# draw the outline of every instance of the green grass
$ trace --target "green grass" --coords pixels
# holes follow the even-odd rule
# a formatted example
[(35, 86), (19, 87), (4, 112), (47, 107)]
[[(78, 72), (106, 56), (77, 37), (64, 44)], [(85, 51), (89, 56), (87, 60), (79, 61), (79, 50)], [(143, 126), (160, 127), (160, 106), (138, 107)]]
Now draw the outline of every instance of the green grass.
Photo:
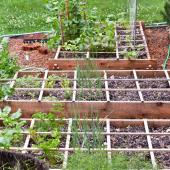
[[(50, 26), (46, 23), (46, 18), (47, 18), (49, 14), (47, 10), (45, 8), (44, 0), (0, 0), (0, 34), (19, 33), (28, 32), (49, 30)], [(159, 22), (163, 21), (160, 11), (163, 9), (164, 1), (166, 0), (138, 0), (139, 2), (138, 20), (143, 20), (150, 23), (153, 22)], [(104, 0), (106, 1), (100, 0), (88, 0), (89, 6), (91, 9), (95, 6), (99, 8), (99, 14), (102, 15), (108, 13), (108, 12), (114, 15), (116, 19), (119, 18), (117, 14), (123, 11), (127, 11), (127, 4), (128, 0)]]

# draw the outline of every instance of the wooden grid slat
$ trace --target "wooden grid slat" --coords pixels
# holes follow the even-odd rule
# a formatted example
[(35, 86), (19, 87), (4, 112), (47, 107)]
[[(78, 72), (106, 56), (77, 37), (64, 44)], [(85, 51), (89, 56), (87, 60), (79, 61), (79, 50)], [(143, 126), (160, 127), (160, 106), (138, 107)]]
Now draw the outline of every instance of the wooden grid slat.
[[(69, 149), (71, 136), (70, 134), (71, 134), (72, 122), (72, 118), (70, 118), (69, 121), (68, 129), (68, 133), (71, 133), (68, 135), (67, 136), (66, 140), (66, 144), (65, 148), (68, 149)], [(69, 152), (67, 151), (65, 151), (64, 156), (63, 169), (66, 169), (67, 168), (67, 164), (68, 158), (69, 154), (68, 156)]]
[(146, 40), (145, 36), (141, 22), (140, 23), (140, 28), (143, 39), (144, 45), (145, 43), (145, 48), (146, 50), (148, 59), (151, 59), (149, 51)]
[(110, 101), (110, 96), (109, 92), (108, 81), (106, 81), (107, 79), (107, 75), (105, 71), (104, 72), (104, 76), (105, 82), (104, 80), (105, 84), (106, 95), (106, 99), (109, 103)]
[[(157, 166), (154, 153), (153, 151), (150, 151), (150, 154), (153, 167), (156, 168)], [(152, 143), (150, 135), (147, 135), (147, 140), (149, 149), (153, 149)], [(144, 125), (146, 133), (149, 133), (149, 129), (148, 124), (146, 118), (144, 121)]]
[(61, 46), (58, 47), (58, 48), (54, 59), (58, 59), (59, 58), (59, 54), (61, 49)]
[(42, 83), (41, 91), (40, 92), (39, 96), (38, 101), (41, 101), (43, 96), (45, 86), (47, 77), (48, 77), (48, 70), (45, 70), (44, 79)]
[[(135, 81), (137, 88), (139, 96), (141, 101), (144, 102), (144, 99), (141, 91), (140, 90), (140, 86), (138, 81)], [(135, 70), (133, 70), (133, 73), (135, 80), (138, 79), (137, 75)]]

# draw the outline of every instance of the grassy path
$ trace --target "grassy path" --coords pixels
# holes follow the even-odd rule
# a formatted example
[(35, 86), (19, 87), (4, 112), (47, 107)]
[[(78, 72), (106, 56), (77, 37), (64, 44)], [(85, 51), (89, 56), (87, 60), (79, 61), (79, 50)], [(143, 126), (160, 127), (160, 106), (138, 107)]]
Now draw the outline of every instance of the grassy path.
[[(2, 34), (15, 33), (19, 33), (37, 31), (41, 31), (50, 29), (49, 25), (45, 23), (48, 16), (48, 12), (45, 8), (44, 4), (44, 0), (0, 0), (0, 35)], [(162, 21), (162, 18), (160, 12), (163, 8), (164, 2), (166, 0), (137, 0), (139, 1), (138, 10), (139, 8), (138, 14), (138, 18), (139, 20), (143, 20), (147, 22), (158, 22)], [(109, 12), (115, 16), (115, 19), (119, 17), (118, 14), (119, 13), (127, 10), (127, 0), (88, 0), (89, 7), (92, 8), (96, 5), (99, 9), (99, 15), (103, 15)]]

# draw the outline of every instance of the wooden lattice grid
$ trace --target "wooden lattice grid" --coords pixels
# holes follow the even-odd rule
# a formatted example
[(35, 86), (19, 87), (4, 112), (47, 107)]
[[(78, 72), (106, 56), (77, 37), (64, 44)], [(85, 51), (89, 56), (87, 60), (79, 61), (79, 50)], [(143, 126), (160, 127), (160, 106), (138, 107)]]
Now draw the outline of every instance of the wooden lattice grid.
[[(80, 102), (78, 101), (87, 102), (96, 102), (100, 101), (105, 102), (112, 102), (110, 103), (119, 102), (125, 102), (150, 103), (154, 102), (160, 103), (158, 102), (168, 103), (170, 102), (169, 98), (168, 98), (161, 100), (154, 100), (148, 99), (146, 100), (144, 95), (142, 95), (146, 92), (159, 92), (160, 97), (165, 91), (169, 94), (170, 90), (170, 82), (169, 71), (167, 70), (123, 70), (97, 71), (100, 73), (101, 77), (99, 77), (104, 86), (100, 88), (85, 88), (87, 87), (82, 88), (78, 87), (77, 81), (78, 81), (77, 75), (77, 71), (52, 71), (46, 70), (43, 72), (29, 71), (17, 72), (14, 77), (13, 79), (4, 80), (0, 80), (4, 82), (6, 81), (10, 82), (10, 87), (15, 87), (15, 84), (16, 80), (24, 75), (30, 75), (41, 74), (41, 78), (35, 79), (33, 80), (41, 82), (41, 87), (37, 88), (15, 88), (17, 92), (18, 91), (25, 91), (30, 92), (34, 91), (38, 93), (37, 98), (37, 99), (33, 101), (37, 101), (41, 102), (43, 99), (44, 92), (52, 92), (52, 91), (56, 92), (63, 91), (67, 90), (71, 92), (71, 98), (68, 100), (63, 99), (58, 101), (65, 101), (65, 102), (69, 101), (76, 102), (74, 101)], [(66, 77), (61, 79), (64, 80), (68, 80), (73, 84), (68, 88), (46, 88), (46, 81), (47, 83), (49, 75), (55, 75), (57, 76), (66, 75)], [(85, 92), (86, 91), (93, 91), (97, 93), (97, 92), (102, 91), (104, 95), (104, 99), (100, 100), (78, 100), (77, 97), (77, 93), (81, 92)], [(130, 92), (138, 94), (137, 100), (117, 100), (111, 99), (111, 93), (116, 91), (121, 92)], [(119, 82), (131, 82), (135, 86), (131, 88), (128, 87), (120, 88), (119, 87), (115, 88), (110, 87), (109, 82), (112, 82), (110, 81)], [(154, 87), (153, 88), (148, 86), (147, 88), (145, 87), (146, 88), (141, 87), (141, 83), (144, 82), (155, 82), (155, 87), (158, 82), (162, 81), (168, 84), (168, 87), (163, 87), (158, 88)], [(8, 95), (3, 99), (6, 101), (13, 101), (13, 99), (9, 99)], [(89, 78), (90, 81), (94, 80), (94, 81), (98, 78)], [(55, 80), (61, 81), (62, 80), (59, 78)], [(71, 78), (66, 78), (69, 74)], [(114, 78), (114, 76), (118, 76), (120, 78)], [(46, 100), (46, 102), (51, 102), (47, 100)], [(126, 76), (130, 76), (131, 77), (126, 77)], [(110, 76), (113, 75), (113, 77)], [(84, 81), (86, 80), (81, 80)]]
[[(98, 121), (103, 124), (104, 124), (103, 131), (99, 134), (106, 137), (105, 147), (102, 150), (107, 153), (108, 157), (108, 161), (110, 161), (112, 157), (112, 153), (117, 152), (127, 152), (134, 153), (138, 152), (143, 153), (150, 153), (150, 160), (154, 168), (157, 167), (158, 163), (157, 159), (155, 155), (156, 152), (165, 153), (170, 153), (170, 149), (168, 145), (163, 147), (158, 148), (153, 146), (154, 138), (151, 137), (156, 136), (160, 136), (164, 135), (169, 136), (170, 132), (169, 131), (165, 132), (154, 132), (150, 129), (153, 127), (170, 127), (170, 119), (92, 119), (78, 119), (71, 118), (67, 119), (61, 119), (67, 124), (66, 129), (68, 130), (64, 131), (61, 131), (61, 134), (66, 136), (65, 147), (61, 148), (51, 148), (51, 150), (55, 150), (60, 151), (64, 153), (64, 157), (62, 165), (62, 169), (66, 168), (67, 166), (67, 162), (69, 158), (69, 153), (71, 153), (77, 150), (85, 151), (89, 149), (83, 147), (77, 148), (75, 148), (71, 147), (71, 136), (75, 133), (72, 128), (74, 120), (75, 121), (80, 121), (78, 122), (86, 121), (90, 123), (91, 122)], [(117, 147), (112, 145), (111, 136), (113, 136), (114, 135), (125, 135), (129, 136), (136, 135), (141, 135), (146, 137), (148, 147), (142, 148), (132, 148), (128, 146), (129, 147)], [(10, 147), (10, 150), (17, 151), (21, 151), (19, 152), (26, 153), (32, 151), (39, 151), (42, 149), (35, 147), (30, 147), (29, 144), (31, 139), (31, 135), (29, 130), (27, 129), (22, 132), (22, 134), (26, 135), (25, 141), (23, 147)], [(138, 131), (133, 132), (121, 131), (115, 131), (111, 130), (111, 125), (113, 125), (118, 128), (122, 128), (132, 126), (130, 127), (136, 126), (140, 126), (144, 128), (144, 132)], [(33, 129), (35, 124), (38, 119), (20, 119), (25, 121), (30, 122), (30, 128)], [(80, 135), (84, 134), (88, 135), (92, 134), (92, 131), (84, 132), (86, 131), (77, 131), (78, 135)], [(50, 131), (46, 132), (39, 132), (41, 131), (35, 133), (40, 134), (51, 134), (51, 132)], [(97, 152), (97, 151), (101, 151), (101, 148), (92, 148), (92, 151)], [(56, 119), (56, 122), (62, 120), (60, 119)], [(170, 167), (166, 167), (165, 169), (170, 169)], [(1, 121), (4, 119), (0, 119)]]

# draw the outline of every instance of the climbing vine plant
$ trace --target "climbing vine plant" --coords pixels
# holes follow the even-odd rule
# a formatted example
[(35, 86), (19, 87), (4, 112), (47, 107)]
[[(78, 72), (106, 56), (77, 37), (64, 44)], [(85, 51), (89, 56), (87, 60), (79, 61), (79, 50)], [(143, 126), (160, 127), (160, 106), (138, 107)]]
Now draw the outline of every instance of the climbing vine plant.
[(114, 31), (115, 27), (115, 23), (110, 20), (110, 16), (106, 17), (104, 21), (101, 21), (97, 15), (97, 9), (95, 8), (87, 13), (87, 4), (86, 0), (47, 0), (48, 4), (47, 5), (48, 9), (51, 11), (52, 15), (48, 20), (52, 25), (53, 29), (53, 33), (52, 37), (48, 43), (51, 48), (55, 48), (58, 44), (62, 45), (62, 49), (73, 51), (114, 51), (115, 47)]

